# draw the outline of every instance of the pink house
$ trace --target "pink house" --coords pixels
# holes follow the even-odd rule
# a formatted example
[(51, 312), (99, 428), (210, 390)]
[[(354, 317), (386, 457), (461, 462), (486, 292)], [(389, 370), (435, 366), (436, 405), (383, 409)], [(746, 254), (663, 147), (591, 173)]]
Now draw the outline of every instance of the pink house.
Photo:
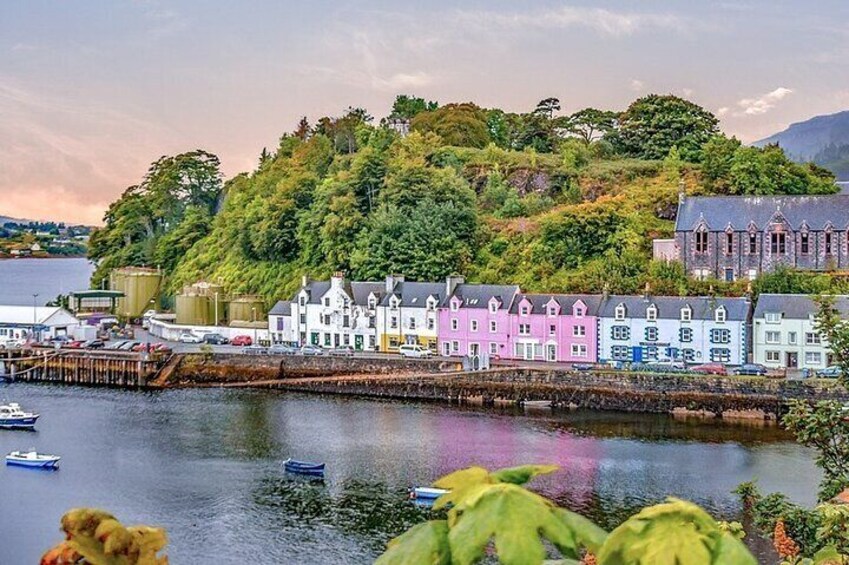
[(518, 285), (504, 285), (463, 284), (461, 278), (456, 286), (449, 283), (449, 291), (441, 306), (439, 313), (438, 338), (440, 352), (444, 355), (459, 356), (487, 354), (504, 358), (509, 358), (511, 354), (510, 343), (510, 310), (519, 291)]
[(515, 297), (509, 316), (510, 322), (508, 343), (509, 354), (513, 359), (536, 360), (555, 362), (596, 362), (597, 358), (596, 338), (598, 329), (597, 311), (601, 300), (601, 296), (583, 295), (554, 295), (520, 294)]

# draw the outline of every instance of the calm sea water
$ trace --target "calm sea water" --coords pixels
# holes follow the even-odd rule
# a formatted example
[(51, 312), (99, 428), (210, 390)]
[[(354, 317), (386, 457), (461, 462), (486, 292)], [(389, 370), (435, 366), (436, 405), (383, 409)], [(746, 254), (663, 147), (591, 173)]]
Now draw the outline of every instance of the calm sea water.
[(66, 294), (74, 290), (83, 290), (89, 288), (89, 282), (94, 266), (85, 258), (64, 258), (60, 259), (12, 259), (0, 260), (0, 305), (33, 305), (33, 294), (39, 294), (36, 300), (39, 305), (43, 305), (60, 294)]
[[(76, 506), (95, 506), (110, 510), (125, 522), (164, 525), (170, 537), (168, 552), (172, 563), (367, 563), (380, 553), (387, 540), (428, 515), (405, 500), (406, 489), (472, 463), (494, 468), (526, 463), (557, 463), (563, 470), (533, 483), (537, 490), (609, 527), (640, 507), (672, 495), (696, 501), (721, 518), (736, 518), (740, 509), (731, 490), (740, 482), (758, 478), (765, 491), (783, 490), (798, 502), (812, 503), (819, 475), (812, 463), (812, 454), (774, 427), (678, 420), (665, 416), (581, 412), (525, 414), (435, 405), (216, 389), (139, 392), (14, 383), (0, 387), (0, 399), (14, 400), (43, 414), (36, 432), (0, 431), (0, 452), (32, 447), (64, 457), (57, 473), (0, 467), (0, 564), (35, 564), (43, 551), (60, 540), (59, 520), (64, 511)], [(280, 463), (288, 456), (328, 463), (327, 481), (316, 483), (286, 477)]]

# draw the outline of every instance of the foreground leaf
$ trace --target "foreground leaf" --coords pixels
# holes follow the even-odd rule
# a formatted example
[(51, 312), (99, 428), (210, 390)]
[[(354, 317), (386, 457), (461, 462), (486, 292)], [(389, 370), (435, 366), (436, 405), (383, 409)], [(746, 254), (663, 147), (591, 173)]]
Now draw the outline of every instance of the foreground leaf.
[(547, 474), (557, 471), (560, 467), (553, 465), (525, 465), (521, 466), (508, 468), (498, 470), (491, 473), (491, 477), (497, 482), (510, 483), (520, 485), (526, 484), (529, 480), (538, 475)]
[(434, 509), (439, 509), (451, 505), (455, 505), (461, 501), (471, 489), (480, 485), (493, 483), (488, 470), (481, 467), (474, 466), (458, 471), (454, 472), (439, 479), (434, 483), (434, 487), (450, 490), (450, 492), (438, 498), (434, 505)]
[(562, 508), (556, 508), (553, 513), (559, 518), (574, 535), (578, 545), (589, 550), (594, 554), (598, 553), (608, 536), (608, 533), (591, 521), (578, 514)]
[(376, 560), (375, 565), (405, 565), (409, 564), (436, 565), (450, 565), (451, 557), (448, 542), (448, 526), (445, 520), (435, 520), (416, 525), (405, 533), (395, 538), (388, 543), (386, 552)]

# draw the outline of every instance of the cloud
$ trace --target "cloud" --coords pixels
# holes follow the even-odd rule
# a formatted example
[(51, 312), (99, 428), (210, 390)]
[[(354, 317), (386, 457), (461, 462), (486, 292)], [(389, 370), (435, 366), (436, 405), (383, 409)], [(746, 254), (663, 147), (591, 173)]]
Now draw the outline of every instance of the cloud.
[(644, 82), (638, 79), (632, 79), (630, 82), (630, 89), (635, 92), (640, 92), (644, 90), (645, 86)]
[(746, 98), (739, 100), (737, 104), (741, 109), (740, 115), (752, 116), (753, 115), (762, 115), (774, 108), (776, 104), (788, 95), (793, 93), (793, 90), (785, 87), (779, 87), (774, 90), (756, 98)]
[(725, 116), (731, 110), (727, 107), (721, 107), (717, 109), (716, 114), (719, 117)]
[(494, 26), (510, 29), (530, 28), (563, 29), (581, 27), (589, 29), (603, 35), (616, 37), (631, 35), (640, 31), (652, 29), (665, 29), (681, 31), (688, 27), (686, 20), (676, 15), (670, 14), (619, 12), (604, 9), (567, 6), (533, 12), (504, 13), (491, 11), (458, 11), (456, 18), (469, 25), (490, 30)]

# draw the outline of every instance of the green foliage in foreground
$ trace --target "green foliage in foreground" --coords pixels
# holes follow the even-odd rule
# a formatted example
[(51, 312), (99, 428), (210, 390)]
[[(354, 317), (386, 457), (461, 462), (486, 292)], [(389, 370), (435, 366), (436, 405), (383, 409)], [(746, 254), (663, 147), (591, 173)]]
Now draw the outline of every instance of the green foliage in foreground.
[(757, 562), (738, 537), (741, 530), (739, 524), (723, 524), (716, 521), (696, 505), (675, 499), (644, 509), (608, 534), (584, 517), (559, 507), (521, 486), (535, 476), (556, 471), (555, 466), (525, 466), (490, 472), (478, 466), (451, 473), (435, 482), (434, 486), (451, 490), (436, 501), (435, 508), (449, 508), (446, 520), (432, 520), (416, 526), (390, 542), (386, 551), (377, 561), (377, 565), (394, 565), (421, 563), (440, 565), (477, 563), (489, 555), (496, 554), (500, 562), (509, 565), (536, 565), (552, 557), (549, 547), (557, 550), (560, 564), (576, 564), (590, 555), (601, 565), (753, 565)]

